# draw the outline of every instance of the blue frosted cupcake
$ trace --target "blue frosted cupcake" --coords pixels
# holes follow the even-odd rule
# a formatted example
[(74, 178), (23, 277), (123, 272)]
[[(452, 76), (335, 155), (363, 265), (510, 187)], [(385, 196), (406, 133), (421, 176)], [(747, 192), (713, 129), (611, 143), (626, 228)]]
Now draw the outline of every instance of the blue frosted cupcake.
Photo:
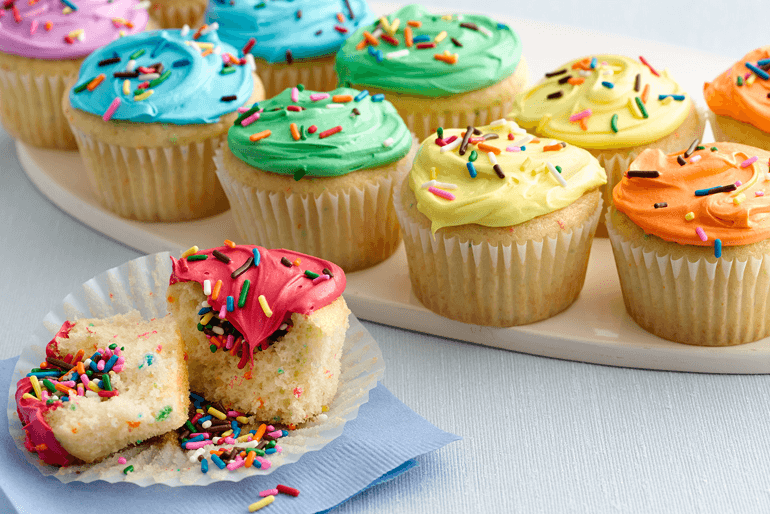
[(264, 98), (264, 91), (252, 69), (235, 48), (220, 41), (215, 30), (192, 31), (183, 29), (142, 33), (122, 38), (96, 51), (85, 60), (74, 85), (63, 98), (64, 112), (75, 136), (92, 187), (103, 205), (120, 216), (145, 221), (180, 221), (210, 216), (228, 209), (227, 200), (214, 172), (213, 155), (224, 139), (240, 108), (247, 107)]
[(286, 88), (301, 84), (312, 90), (329, 91), (337, 86), (337, 77), (334, 70), (335, 55), (349, 36), (359, 28), (369, 23), (374, 17), (365, 0), (331, 0), (327, 2), (319, 2), (315, 0), (273, 1), (252, 0), (210, 0), (206, 15), (206, 24), (217, 23), (220, 36), (222, 40), (254, 56), (257, 72), (265, 86), (267, 97), (275, 96)]

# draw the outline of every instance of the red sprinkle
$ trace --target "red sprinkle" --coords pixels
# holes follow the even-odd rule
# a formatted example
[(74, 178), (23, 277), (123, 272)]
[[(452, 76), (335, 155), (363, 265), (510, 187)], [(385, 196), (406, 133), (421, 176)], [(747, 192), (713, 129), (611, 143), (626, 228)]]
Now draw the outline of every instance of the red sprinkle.
[(74, 40), (68, 35), (67, 34), (64, 38), (65, 42), (69, 44), (74, 44)]
[(660, 76), (658, 72), (653, 68), (643, 56), (639, 56), (640, 61), (646, 66), (647, 66), (654, 75), (659, 77)]
[(515, 138), (515, 137), (513, 133), (509, 133), (507, 137), (508, 137), (508, 140), (514, 140)]
[(342, 126), (337, 126), (319, 133), (319, 138), (322, 139), (342, 131)]
[(244, 46), (242, 50), (242, 54), (245, 55), (250, 52), (256, 43), (256, 39), (252, 36)]
[(116, 390), (108, 391), (102, 390), (97, 393), (99, 397), (111, 397), (118, 396), (118, 391)]
[(287, 494), (296, 497), (300, 494), (300, 490), (283, 485), (279, 484), (280, 485), (275, 486), (279, 493)]
[(338, 32), (344, 34), (348, 33), (348, 29), (344, 27), (338, 25), (334, 27)]
[(17, 23), (21, 23), (22, 19), (20, 12), (16, 6), (15, 3), (12, 7), (12, 10), (14, 18)]
[(394, 46), (398, 46), (399, 45), (399, 41), (393, 37), (387, 34), (383, 34), (380, 36), (382, 40)]
[(437, 47), (435, 42), (426, 42), (424, 43), (418, 43), (416, 46), (417, 49), (426, 49), (433, 48)]
[(438, 146), (444, 146), (447, 144), (446, 141), (441, 138), (436, 138), (436, 140), (435, 141)]
[(294, 105), (290, 105), (285, 108), (289, 111), (299, 112), (303, 110), (304, 109), (300, 106)]

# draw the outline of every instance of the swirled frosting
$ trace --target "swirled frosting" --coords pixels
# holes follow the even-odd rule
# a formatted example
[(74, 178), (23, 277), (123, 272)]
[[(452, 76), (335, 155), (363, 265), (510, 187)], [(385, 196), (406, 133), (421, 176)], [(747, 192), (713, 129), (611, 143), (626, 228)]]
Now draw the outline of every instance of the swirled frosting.
[[(485, 88), (498, 82), (514, 73), (522, 54), (521, 42), (517, 34), (507, 26), (482, 15), (433, 15), (418, 5), (408, 5), (386, 17), (388, 27), (397, 26), (392, 35), (383, 29), (381, 20), (363, 28), (349, 38), (337, 55), (336, 68), (340, 83), (371, 87), (423, 97), (442, 97)], [(365, 31), (377, 44), (361, 44), (366, 41)], [(392, 41), (387, 40), (390, 34)]]
[[(695, 150), (685, 158), (682, 153), (667, 155), (658, 150), (645, 150), (633, 161), (627, 174), (613, 190), (613, 205), (646, 232), (668, 241), (697, 246), (713, 246), (717, 238), (725, 246), (745, 245), (770, 238), (770, 182), (768, 172), (769, 152), (743, 145), (731, 143), (712, 143)], [(636, 171), (658, 172), (651, 177), (637, 176)], [(712, 188), (721, 187), (722, 192), (717, 192)]]
[(683, 123), (691, 110), (691, 99), (670, 76), (667, 70), (657, 71), (641, 62), (626, 57), (611, 55), (598, 55), (572, 61), (547, 74), (542, 82), (517, 96), (510, 115), (523, 127), (542, 136), (557, 138), (585, 148), (600, 149), (631, 147), (650, 143), (668, 135)]
[(716, 114), (729, 117), (752, 125), (770, 134), (770, 80), (762, 77), (767, 75), (759, 76), (748, 67), (747, 63), (758, 68), (765, 73), (770, 63), (770, 46), (766, 46), (750, 52), (710, 83), (704, 83), (704, 97), (710, 109)]
[(206, 13), (206, 23), (218, 22), (221, 39), (241, 49), (253, 36), (257, 42), (251, 51), (254, 56), (271, 63), (287, 61), (287, 51), (291, 51), (292, 59), (306, 59), (334, 54), (342, 45), (346, 38), (363, 24), (369, 22), (373, 15), (365, 0), (332, 0), (324, 2), (313, 0), (276, 1), (271, 0), (211, 0)]
[(29, 58), (46, 59), (74, 59), (86, 56), (98, 48), (118, 38), (122, 33), (131, 34), (143, 31), (148, 21), (148, 14), (146, 8), (141, 8), (139, 0), (75, 0), (77, 10), (73, 10), (59, 0), (42, 0), (35, 2), (20, 1), (5, 2), (5, 8), (0, 10), (0, 52)]
[[(171, 258), (173, 267), (169, 284), (193, 281), (203, 285), (207, 280), (214, 289), (217, 282), (221, 281), (217, 295), (208, 295), (207, 301), (215, 313), (227, 307), (228, 297), (234, 306), (232, 310), (226, 309), (226, 319), (243, 335), (248, 351), (244, 351), (238, 367), (242, 368), (253, 359), (253, 352), (266, 338), (277, 330), (292, 313), (309, 314), (331, 303), (341, 295), (346, 285), (345, 273), (337, 265), (319, 258), (284, 249), (268, 250), (260, 246), (237, 245), (199, 251), (192, 255), (178, 259)], [(262, 296), (269, 311), (270, 316), (259, 302)], [(235, 272), (245, 266), (241, 273)]]
[[(350, 88), (341, 88), (325, 93), (289, 88), (273, 98), (260, 103), (259, 119), (248, 124), (249, 112), (241, 116), (247, 122), (237, 120), (228, 133), (229, 148), (236, 157), (254, 167), (275, 173), (300, 176), (322, 177), (339, 176), (356, 170), (375, 167), (394, 162), (407, 154), (412, 144), (412, 136), (393, 106), (388, 102)], [(270, 130), (269, 137), (252, 143), (250, 136)], [(339, 132), (325, 136), (326, 130), (340, 128)], [(292, 133), (292, 124), (297, 131)]]
[[(139, 122), (185, 125), (218, 122), (220, 116), (234, 111), (249, 99), (252, 93), (254, 81), (251, 69), (238, 55), (236, 49), (220, 41), (215, 30), (198, 36), (190, 30), (184, 36), (180, 30), (165, 30), (140, 33), (122, 38), (92, 53), (82, 64), (76, 87), (70, 89), (69, 98), (72, 106), (82, 111), (101, 116), (108, 112), (117, 97), (121, 102), (111, 115), (111, 119)], [(106, 77), (92, 90), (83, 87), (102, 74)], [(158, 71), (157, 63), (163, 66)]]
[(409, 176), (409, 184), (417, 199), (417, 208), (430, 219), (433, 233), (443, 227), (475, 224), (491, 227), (513, 226), (568, 206), (588, 191), (607, 183), (605, 171), (590, 153), (577, 147), (556, 141), (535, 139), (517, 128), (506, 122), (492, 126), (478, 127), (480, 134), (470, 138), (464, 155), (460, 155), (463, 145), (450, 150), (441, 150), (464, 139), (465, 129), (443, 129), (443, 139), (437, 139), (433, 136), (424, 141), (419, 149)]

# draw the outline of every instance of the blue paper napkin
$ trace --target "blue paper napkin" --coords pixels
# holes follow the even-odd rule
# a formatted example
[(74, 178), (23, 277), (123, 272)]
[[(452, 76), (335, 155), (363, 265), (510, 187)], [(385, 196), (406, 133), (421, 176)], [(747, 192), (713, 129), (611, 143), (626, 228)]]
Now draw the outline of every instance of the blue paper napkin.
[[(6, 497), (0, 496), (0, 508), (4, 513), (10, 505), (18, 512), (67, 512), (88, 507), (88, 511), (108, 511), (112, 514), (135, 513), (247, 512), (247, 506), (259, 500), (258, 492), (283, 484), (301, 490), (299, 497), (278, 495), (272, 505), (264, 510), (265, 514), (292, 513), (312, 513), (332, 509), (363, 490), (404, 473), (416, 465), (415, 457), (435, 450), (461, 438), (436, 428), (411, 410), (390, 393), (381, 383), (370, 392), (369, 401), (360, 408), (357, 418), (346, 423), (343, 434), (321, 450), (306, 454), (296, 463), (282, 467), (267, 476), (250, 477), (238, 482), (222, 482), (204, 486), (171, 487), (163, 485), (155, 485), (143, 488), (131, 483), (110, 484), (105, 482), (63, 484), (53, 477), (44, 477), (24, 459), (9, 434), (7, 415), (0, 413), (0, 488)], [(0, 360), (0, 391), (7, 391), (17, 358)]]

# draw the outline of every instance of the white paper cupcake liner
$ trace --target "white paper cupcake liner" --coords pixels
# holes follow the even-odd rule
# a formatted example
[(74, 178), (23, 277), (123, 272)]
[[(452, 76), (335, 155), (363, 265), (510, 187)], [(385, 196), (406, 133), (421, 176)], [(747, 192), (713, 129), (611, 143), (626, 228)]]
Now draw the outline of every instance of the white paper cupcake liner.
[(543, 240), (505, 245), (462, 241), (458, 236), (447, 238), (441, 233), (432, 234), (430, 229), (411, 219), (403, 207), (398, 188), (394, 201), (404, 237), (412, 289), (419, 300), (429, 309), (443, 316), (467, 323), (495, 326), (512, 326), (530, 323), (553, 316), (565, 309), (574, 302), (583, 286), (592, 241), (601, 210), (601, 203), (586, 221), (580, 225)]
[[(284, 451), (268, 456), (273, 465), (268, 469), (242, 467), (232, 471), (212, 467), (207, 474), (202, 474), (197, 458), (193, 464), (189, 459), (194, 452), (181, 450), (174, 432), (164, 440), (123, 450), (97, 463), (62, 468), (46, 465), (24, 447), (24, 433), (16, 412), (15, 395), (17, 381), (45, 358), (45, 346), (66, 320), (88, 317), (106, 317), (139, 309), (144, 319), (166, 315), (166, 290), (171, 270), (170, 254), (165, 252), (139, 258), (107, 271), (83, 284), (81, 289), (67, 296), (60, 306), (46, 315), (42, 326), (35, 332), (30, 345), (24, 349), (14, 369), (10, 386), (7, 412), (11, 437), (26, 459), (44, 475), (52, 475), (62, 482), (103, 480), (111, 483), (130, 482), (143, 486), (162, 484), (173, 486), (188, 485), (206, 485), (220, 481), (239, 481), (249, 476), (269, 474), (281, 466), (296, 462), (307, 452), (319, 450), (342, 433), (346, 422), (356, 418), (359, 407), (368, 401), (370, 390), (374, 388), (384, 372), (384, 363), (378, 344), (352, 314), (343, 351), (341, 373), (337, 393), (324, 418), (305, 424), (278, 441)], [(134, 465), (134, 472), (125, 475), (122, 470), (129, 465)], [(126, 464), (117, 463), (120, 456), (127, 458)]]
[(607, 226), (619, 275), (626, 310), (641, 327), (656, 335), (676, 342), (706, 346), (724, 346), (750, 342), (770, 336), (770, 255), (766, 254), (761, 257), (751, 257), (744, 261), (734, 258), (700, 258), (694, 261), (685, 257), (673, 258), (670, 254), (647, 250), (640, 244), (627, 239), (614, 228), (608, 214)]
[(273, 248), (285, 248), (320, 257), (335, 263), (348, 272), (369, 267), (388, 258), (397, 248), (401, 240), (399, 227), (392, 201), (393, 193), (409, 170), (418, 145), (414, 142), (408, 156), (393, 164), (393, 170), (386, 178), (357, 187), (352, 186), (344, 190), (326, 191), (316, 195), (306, 194), (288, 194), (262, 190), (242, 184), (230, 176), (224, 164), (222, 150), (218, 150), (214, 159), (220, 181), (230, 202), (232, 215), (240, 237), (247, 242)]
[(163, 2), (154, 2), (149, 11), (150, 16), (160, 29), (173, 28), (182, 28), (185, 24), (191, 27), (197, 27), (203, 23), (203, 15), (206, 8), (206, 2), (187, 0), (187, 3), (167, 4)]
[(313, 91), (331, 91), (337, 87), (338, 78), (334, 66), (334, 58), (332, 56), (306, 61), (296, 61), (292, 64), (280, 63), (273, 64), (260, 60), (256, 60), (257, 72), (265, 88), (266, 99), (277, 95), (285, 89), (302, 83), (306, 89)]
[(84, 164), (85, 171), (94, 192), (105, 207), (120, 216), (141, 221), (181, 221), (206, 217), (228, 210), (227, 200), (214, 172), (213, 155), (226, 136), (210, 138), (200, 142), (181, 145), (136, 148), (107, 144), (87, 134), (72, 126)]
[(0, 68), (0, 112), (5, 129), (13, 136), (25, 143), (39, 147), (66, 150), (77, 150), (76, 141), (62, 110), (61, 100), (72, 76), (66, 75), (35, 75), (28, 73), (18, 73), (12, 70)]

